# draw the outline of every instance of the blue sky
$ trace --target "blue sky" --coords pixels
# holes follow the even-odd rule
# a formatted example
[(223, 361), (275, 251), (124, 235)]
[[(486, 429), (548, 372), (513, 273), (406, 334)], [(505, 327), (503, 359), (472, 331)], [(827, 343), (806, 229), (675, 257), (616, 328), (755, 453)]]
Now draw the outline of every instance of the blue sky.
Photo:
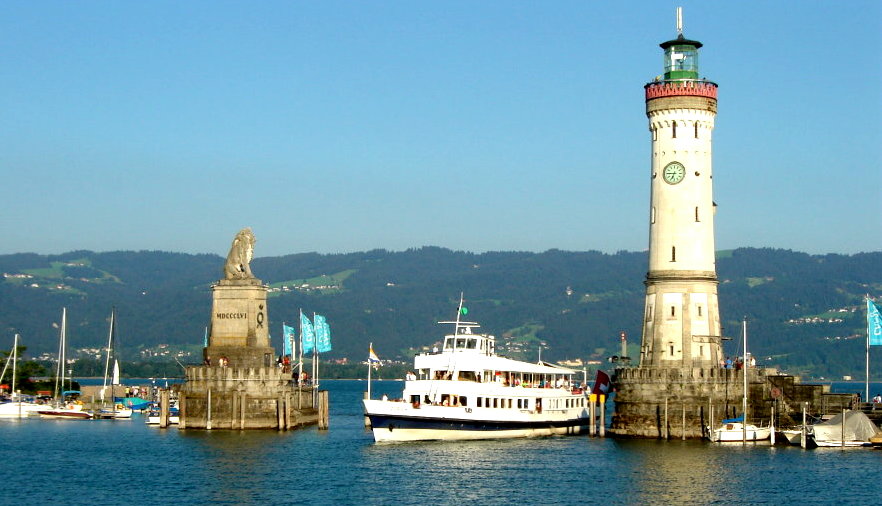
[(235, 232), (250, 225), (258, 238), (256, 256), (437, 246), (461, 250), (645, 250), (648, 238), (649, 142), (642, 86), (663, 71), (660, 43), (675, 36), (675, 6), (683, 5), (686, 36), (702, 41), (701, 75), (720, 84), (714, 151), (717, 250), (746, 246), (785, 248), (813, 253), (875, 251), (882, 249), (882, 58), (882, 1), (842, 2), (519, 2), (271, 2), (51, 2), (7, 1), (0, 17), (0, 169), (3, 179), (0, 253), (131, 250), (155, 250), (225, 254)]

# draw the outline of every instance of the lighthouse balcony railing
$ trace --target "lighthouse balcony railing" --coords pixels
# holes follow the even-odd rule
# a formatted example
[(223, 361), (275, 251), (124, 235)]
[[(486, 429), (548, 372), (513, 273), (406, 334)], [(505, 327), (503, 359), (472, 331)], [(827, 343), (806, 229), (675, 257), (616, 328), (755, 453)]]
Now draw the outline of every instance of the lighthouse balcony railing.
[(718, 87), (716, 83), (703, 79), (679, 79), (675, 80), (657, 80), (645, 85), (645, 94), (647, 100), (666, 97), (677, 96), (698, 96), (716, 99)]

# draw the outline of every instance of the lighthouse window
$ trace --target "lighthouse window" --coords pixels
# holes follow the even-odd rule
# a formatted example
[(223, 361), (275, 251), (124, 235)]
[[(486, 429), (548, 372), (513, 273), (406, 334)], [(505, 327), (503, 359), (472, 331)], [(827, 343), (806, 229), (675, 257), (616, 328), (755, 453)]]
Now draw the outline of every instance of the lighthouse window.
[(669, 345), (669, 352), (671, 357), (675, 356), (674, 355), (674, 347), (671, 343), (671, 345)]
[(671, 317), (675, 317), (676, 315), (675, 310), (675, 306), (672, 305), (671, 308)]
[(676, 247), (672, 246), (672, 249), (671, 262), (676, 262)]
[(697, 312), (699, 317), (702, 317), (702, 307), (703, 306), (699, 305), (697, 307)]
[(674, 121), (672, 123), (672, 138), (677, 138), (677, 123), (678, 122)]
[(698, 131), (699, 125), (697, 121), (694, 124), (694, 136), (697, 140), (698, 136)]
[(656, 128), (653, 128), (652, 131), (652, 139), (653, 141), (657, 141), (658, 139), (658, 133)]
[(700, 222), (699, 215), (699, 208), (697, 205), (695, 208), (695, 222)]

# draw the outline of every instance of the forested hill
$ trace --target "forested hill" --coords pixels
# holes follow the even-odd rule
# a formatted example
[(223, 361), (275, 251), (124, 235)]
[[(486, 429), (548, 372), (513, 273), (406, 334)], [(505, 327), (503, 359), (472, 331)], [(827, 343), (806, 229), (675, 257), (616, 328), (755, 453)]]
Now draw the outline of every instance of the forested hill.
[[(444, 331), (436, 322), (454, 317), (460, 292), (464, 292), (470, 316), (499, 338), (507, 354), (535, 359), (541, 344), (543, 359), (603, 360), (619, 352), (619, 332), (628, 333), (631, 356), (638, 356), (647, 257), (645, 252), (498, 252), (478, 254), (426, 247), (399, 252), (380, 250), (346, 254), (302, 254), (254, 259), (251, 266), (255, 275), (271, 286), (269, 313), (274, 346), (279, 347), (282, 321), (295, 322), (299, 311), (326, 315), (332, 328), (334, 350), (325, 358), (364, 359), (369, 341), (382, 358), (407, 358), (415, 348), (435, 343)], [(18, 331), (31, 356), (56, 350), (61, 307), (68, 307), (68, 332), (70, 348), (100, 347), (105, 342), (111, 305), (117, 307), (119, 337), (125, 359), (137, 359), (139, 350), (165, 344), (199, 349), (211, 312), (210, 284), (220, 278), (224, 259), (215, 255), (193, 255), (163, 252), (75, 252), (58, 255), (13, 254), (0, 256), (0, 329), (0, 348)], [(751, 349), (760, 360), (792, 372), (817, 376), (862, 375), (865, 344), (864, 294), (882, 295), (882, 252), (817, 256), (785, 250), (742, 249), (718, 253), (719, 294), (726, 335), (736, 338), (726, 343), (727, 353), (736, 355), (741, 317), (748, 316)], [(882, 378), (882, 352), (873, 351), (875, 368)]]

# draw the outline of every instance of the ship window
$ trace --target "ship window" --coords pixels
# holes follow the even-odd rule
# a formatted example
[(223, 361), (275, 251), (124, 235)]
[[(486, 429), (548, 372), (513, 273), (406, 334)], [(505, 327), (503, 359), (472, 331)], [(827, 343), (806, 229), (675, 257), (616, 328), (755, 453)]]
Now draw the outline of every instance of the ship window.
[(493, 400), (492, 398), (492, 406), (493, 408), (497, 408), (498, 406), (498, 399), (494, 398)]
[(482, 407), (482, 399), (481, 397), (477, 397), (476, 400), (476, 406), (478, 407)]
[(467, 349), (476, 349), (477, 344), (477, 340), (473, 338), (467, 340), (467, 344), (466, 345)]
[(452, 338), (448, 338), (446, 339), (445, 340), (444, 349), (452, 349), (454, 344), (454, 339)]
[(466, 345), (466, 338), (457, 338), (456, 343), (456, 349), (465, 349)]
[(465, 396), (459, 396), (458, 401), (459, 401), (459, 405), (464, 407), (467, 406), (468, 406), (467, 397)]
[(677, 136), (677, 125), (676, 121), (673, 121), (672, 124), (672, 138), (676, 138)]

